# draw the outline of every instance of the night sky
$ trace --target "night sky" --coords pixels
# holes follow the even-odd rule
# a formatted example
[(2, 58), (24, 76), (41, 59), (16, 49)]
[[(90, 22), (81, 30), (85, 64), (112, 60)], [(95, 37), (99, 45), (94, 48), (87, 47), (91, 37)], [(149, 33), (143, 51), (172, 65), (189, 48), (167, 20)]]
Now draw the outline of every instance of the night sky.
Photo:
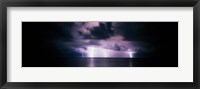
[(178, 22), (22, 22), (22, 67), (178, 67)]

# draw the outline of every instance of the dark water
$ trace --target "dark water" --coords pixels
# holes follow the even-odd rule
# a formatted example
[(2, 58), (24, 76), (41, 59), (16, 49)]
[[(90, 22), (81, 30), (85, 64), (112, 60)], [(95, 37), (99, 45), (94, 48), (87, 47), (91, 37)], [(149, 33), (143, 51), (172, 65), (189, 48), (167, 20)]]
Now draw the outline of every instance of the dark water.
[(133, 67), (132, 62), (133, 64), (132, 59), (114, 59), (108, 58), (110, 59), (85, 59), (79, 60), (79, 62), (77, 66), (86, 67), (132, 67), (132, 65)]
[(163, 59), (156, 60), (158, 59), (155, 59), (151, 58), (153, 59), (147, 58), (148, 59), (142, 58), (123, 58), (125, 59), (121, 58), (97, 58), (91, 59), (93, 58), (89, 58), (85, 59), (74, 59), (70, 64), (66, 64), (67, 67), (178, 67), (178, 64), (174, 63), (171, 62), (165, 59), (161, 60)]

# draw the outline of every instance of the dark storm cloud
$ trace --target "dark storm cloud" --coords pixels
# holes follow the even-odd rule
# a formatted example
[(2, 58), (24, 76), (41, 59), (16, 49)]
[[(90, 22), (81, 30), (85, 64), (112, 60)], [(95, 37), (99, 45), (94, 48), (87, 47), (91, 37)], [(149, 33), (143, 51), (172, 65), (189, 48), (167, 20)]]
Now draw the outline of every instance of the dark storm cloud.
[(76, 39), (106, 39), (110, 37), (113, 33), (111, 30), (111, 23), (103, 22), (75, 22), (72, 28), (71, 27), (72, 32), (72, 36)]
[[(130, 35), (133, 34), (139, 34), (138, 32), (143, 31), (140, 29), (143, 29), (143, 24), (141, 24), (137, 27), (136, 25), (138, 25), (133, 23), (129, 23), (113, 22), (76, 22), (72, 23), (59, 24), (60, 26), (58, 27), (63, 27), (61, 31), (66, 35), (65, 37), (61, 37), (61, 39), (69, 39), (61, 41), (64, 46), (65, 47), (59, 50), (65, 50), (62, 54), (66, 53), (66, 49), (69, 52), (77, 54), (87, 53), (88, 51), (88, 47), (93, 46), (99, 48), (109, 50), (111, 50), (106, 52), (112, 52), (113, 57), (114, 56), (113, 53), (114, 53), (119, 53), (117, 51), (125, 52), (130, 50), (136, 52), (150, 52), (154, 51), (154, 47), (151, 45), (142, 41), (137, 41), (138, 38), (143, 38), (136, 35)], [(120, 55), (118, 54), (115, 56)]]

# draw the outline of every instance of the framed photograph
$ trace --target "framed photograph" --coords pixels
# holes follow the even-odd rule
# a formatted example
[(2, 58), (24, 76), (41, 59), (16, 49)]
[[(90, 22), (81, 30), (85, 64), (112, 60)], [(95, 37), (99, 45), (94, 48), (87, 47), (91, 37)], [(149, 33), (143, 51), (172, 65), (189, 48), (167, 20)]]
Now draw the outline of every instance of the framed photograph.
[(5, 1), (1, 1), (0, 7), (1, 19), (1, 36), (0, 45), (1, 49), (0, 56), (1, 57), (0, 84), (2, 89), (26, 89), (49, 88), (53, 89), (80, 88), (113, 88), (120, 87), (126, 89), (152, 89), (158, 88), (161, 89), (189, 89), (199, 88), (199, 65), (198, 52), (199, 18), (200, 4), (199, 0), (117, 0), (113, 1), (105, 0), (98, 1), (90, 0), (37, 0), (33, 1), (29, 0), (9, 0)]

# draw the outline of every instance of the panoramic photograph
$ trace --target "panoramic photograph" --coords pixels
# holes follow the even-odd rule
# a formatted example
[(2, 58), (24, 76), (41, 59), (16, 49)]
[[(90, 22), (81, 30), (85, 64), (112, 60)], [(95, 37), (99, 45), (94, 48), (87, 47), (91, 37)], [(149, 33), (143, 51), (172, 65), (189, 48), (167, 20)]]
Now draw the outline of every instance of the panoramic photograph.
[(22, 67), (178, 67), (178, 22), (113, 22), (91, 21), (87, 21), (85, 22), (22, 22)]

